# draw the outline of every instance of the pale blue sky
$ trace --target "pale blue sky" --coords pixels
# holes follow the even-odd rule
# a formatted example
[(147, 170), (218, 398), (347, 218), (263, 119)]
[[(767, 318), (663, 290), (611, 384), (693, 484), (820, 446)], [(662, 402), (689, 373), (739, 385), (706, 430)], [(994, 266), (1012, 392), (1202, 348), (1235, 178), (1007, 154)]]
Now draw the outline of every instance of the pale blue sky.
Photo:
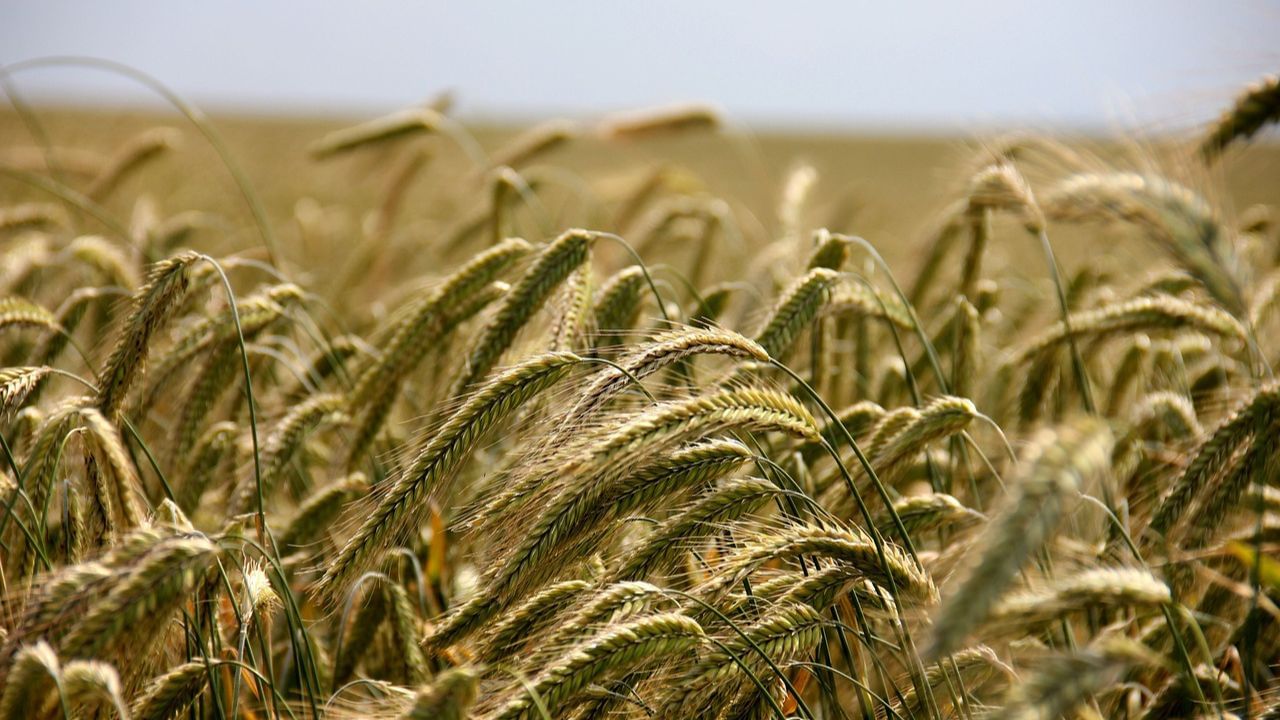
[[(147, 2), (140, 0), (0, 0), (0, 63), (53, 54), (91, 55), (124, 62), (150, 73), (204, 108), (366, 114), (414, 103), (445, 87), (457, 89), (463, 115), (524, 118), (591, 113), (673, 101), (708, 101), (736, 119), (757, 126), (972, 129), (988, 125), (1071, 126), (1096, 129), (1136, 123), (1149, 128), (1198, 122), (1213, 114), (1244, 82), (1280, 69), (1280, 3), (1275, 0), (1073, 0), (1069, 1), (991, 0), (985, 2), (792, 0), (775, 2), (690, 0), (536, 0), (521, 2), (366, 0)], [(96, 71), (59, 69), (21, 73), (18, 86), (31, 97), (139, 101), (147, 94)]]

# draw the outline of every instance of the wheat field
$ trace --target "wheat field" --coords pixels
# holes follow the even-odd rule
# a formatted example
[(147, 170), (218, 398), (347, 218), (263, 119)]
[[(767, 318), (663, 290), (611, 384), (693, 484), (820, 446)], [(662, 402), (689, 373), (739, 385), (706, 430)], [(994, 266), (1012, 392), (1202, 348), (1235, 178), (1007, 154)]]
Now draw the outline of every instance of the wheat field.
[(754, 135), (708, 108), (691, 106), (509, 129), (466, 126), (453, 118), (448, 97), (354, 123), (205, 117), (197, 112), (122, 114), (22, 107), (0, 117), (0, 555), (0, 718), (822, 719), (1280, 718), (1280, 487), (1280, 390), (1272, 369), (1280, 359), (1280, 149), (1255, 135), (1280, 116), (1280, 85), (1272, 76), (1243, 91), (1208, 128), (1150, 138), (1056, 138), (1027, 133), (963, 141)]

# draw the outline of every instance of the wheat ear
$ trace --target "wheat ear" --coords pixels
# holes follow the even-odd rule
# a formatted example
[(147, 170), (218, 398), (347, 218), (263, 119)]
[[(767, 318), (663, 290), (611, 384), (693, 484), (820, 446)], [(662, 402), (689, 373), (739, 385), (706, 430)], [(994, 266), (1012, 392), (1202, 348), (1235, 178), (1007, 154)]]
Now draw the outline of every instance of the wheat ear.
[(624, 673), (642, 664), (648, 664), (683, 655), (703, 642), (704, 634), (698, 623), (683, 615), (670, 613), (649, 616), (604, 632), (553, 663), (533, 680), (528, 689), (501, 707), (493, 716), (493, 720), (512, 720), (535, 717), (533, 696), (540, 698), (550, 712), (556, 712), (592, 682)]
[(460, 408), (452, 414), (417, 454), (407, 469), (377, 499), (377, 504), (328, 567), (320, 584), (321, 593), (335, 593), (363, 571), (411, 527), (425, 517), (427, 509), (423, 499), (444, 491), (443, 484), (450, 481), (461, 463), (487, 432), (528, 401), (563, 378), (581, 358), (570, 353), (552, 353), (533, 358), (495, 377), (468, 397)]
[(0, 701), (0, 720), (26, 720), (31, 717), (32, 710), (42, 705), (45, 697), (62, 676), (58, 656), (47, 642), (41, 640), (20, 650), (13, 656)]
[(657, 107), (604, 119), (599, 131), (603, 136), (614, 139), (645, 138), (693, 130), (716, 130), (722, 125), (722, 120), (716, 110), (707, 106), (691, 105), (675, 105), (677, 106)]
[(1214, 124), (1200, 145), (1199, 152), (1206, 162), (1212, 162), (1233, 142), (1250, 138), (1267, 124), (1275, 122), (1280, 116), (1280, 76), (1268, 75), (1250, 85), (1235, 101), (1233, 105)]
[(1082, 485), (1083, 480), (1109, 465), (1111, 438), (1109, 431), (1099, 423), (1083, 423), (1056, 431), (1042, 431), (1021, 461), (1021, 470), (1008, 505), (989, 526), (975, 552), (977, 561), (962, 579), (956, 591), (944, 602), (937, 615), (931, 640), (922, 657), (931, 662), (953, 651), (987, 615), (1028, 559), (1046, 543), (1056, 529), (1066, 503)]
[(754, 512), (779, 494), (778, 488), (766, 480), (753, 478), (743, 478), (725, 482), (713, 488), (684, 509), (659, 525), (652, 534), (627, 553), (618, 567), (608, 578), (612, 581), (640, 580), (671, 567), (675, 559), (687, 550), (693, 538), (714, 533), (723, 524)]
[(1211, 480), (1224, 469), (1238, 449), (1272, 424), (1280, 407), (1280, 384), (1272, 383), (1257, 390), (1232, 413), (1199, 447), (1190, 463), (1161, 500), (1148, 525), (1148, 531), (1164, 537), (1183, 517), (1186, 510), (1195, 498), (1211, 486)]
[(178, 665), (149, 681), (131, 704), (130, 712), (134, 720), (170, 720), (180, 715), (198, 699), (204, 691), (208, 682), (210, 669), (203, 661), (194, 661)]
[(992, 625), (1002, 624), (1022, 632), (1029, 627), (1054, 621), (1070, 613), (1109, 608), (1158, 608), (1172, 601), (1170, 590), (1166, 584), (1146, 570), (1127, 568), (1097, 568), (1054, 580), (1046, 588), (1009, 594), (992, 609), (989, 621)]
[(415, 108), (398, 112), (354, 126), (334, 131), (324, 136), (310, 147), (310, 154), (317, 159), (324, 159), (349, 152), (358, 148), (385, 143), (420, 133), (429, 133), (438, 130), (442, 119), (440, 114), (428, 108)]
[(559, 237), (544, 249), (506, 295), (492, 318), (485, 326), (468, 356), (463, 372), (455, 386), (453, 395), (457, 396), (470, 389), (487, 375), (515, 338), (516, 334), (543, 305), (556, 287), (587, 260), (596, 235), (585, 230), (570, 230)]
[(152, 265), (146, 282), (133, 296), (131, 311), (120, 336), (102, 371), (97, 401), (103, 415), (114, 420), (133, 383), (141, 372), (153, 335), (165, 325), (181, 303), (186, 293), (190, 268), (201, 257), (194, 253), (184, 253)]
[(91, 604), (83, 617), (79, 619), (58, 645), (63, 654), (74, 656), (95, 656), (117, 642), (136, 641), (120, 636), (134, 623), (145, 617), (163, 617), (187, 599), (187, 592), (201, 582), (205, 571), (218, 553), (217, 547), (201, 536), (175, 538), (150, 554), (126, 576), (122, 577), (99, 602)]
[(255, 494), (260, 493), (259, 499), (265, 502), (286, 470), (307, 434), (327, 422), (344, 419), (345, 398), (337, 394), (319, 394), (292, 408), (266, 438), (261, 451), (261, 471), (257, 479), (250, 477), (243, 480), (233, 491), (228, 514), (236, 515), (248, 512), (255, 507)]
[(398, 720), (467, 720), (470, 716), (469, 711), (478, 694), (479, 676), (474, 669), (466, 667), (454, 667), (441, 672), (427, 685), (419, 687), (415, 693), (412, 706), (400, 716)]
[(161, 128), (149, 129), (128, 140), (108, 161), (90, 183), (85, 192), (86, 196), (94, 200), (101, 200), (111, 193), (126, 177), (135, 172), (151, 160), (176, 146), (179, 136), (178, 132), (170, 128)]
[(1104, 638), (1090, 647), (1075, 653), (1052, 656), (1042, 663), (1036, 671), (1011, 687), (1004, 706), (988, 715), (991, 720), (1036, 720), (1042, 718), (1058, 718), (1068, 714), (1088, 697), (1117, 682), (1126, 668), (1139, 663), (1149, 654), (1133, 641), (1122, 638)]
[(527, 645), (530, 639), (536, 637), (547, 629), (548, 624), (555, 620), (562, 611), (591, 588), (590, 584), (582, 580), (566, 580), (546, 587), (510, 610), (474, 647), (477, 657), (487, 659), (509, 654)]
[(829, 300), (833, 289), (840, 280), (838, 272), (821, 267), (811, 270), (792, 284), (774, 306), (756, 337), (756, 342), (772, 357), (784, 359), (800, 333), (809, 325)]

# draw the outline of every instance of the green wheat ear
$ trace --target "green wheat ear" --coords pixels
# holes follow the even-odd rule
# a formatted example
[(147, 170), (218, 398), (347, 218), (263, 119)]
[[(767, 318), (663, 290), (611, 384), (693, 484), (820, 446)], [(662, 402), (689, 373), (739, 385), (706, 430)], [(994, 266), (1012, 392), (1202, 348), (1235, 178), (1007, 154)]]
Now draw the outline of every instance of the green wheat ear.
[(1276, 122), (1280, 115), (1280, 76), (1268, 75), (1249, 86), (1236, 100), (1232, 107), (1225, 112), (1212, 127), (1200, 145), (1199, 152), (1206, 162), (1213, 162), (1233, 142), (1250, 138), (1267, 124)]
[(1037, 437), (1035, 444), (1029, 447), (1022, 462), (1023, 468), (1005, 509), (997, 514), (986, 530), (983, 541), (973, 552), (975, 561), (956, 590), (942, 605), (935, 620), (931, 640), (923, 655), (930, 662), (952, 652), (985, 619), (1028, 559), (1042, 548), (1058, 527), (1066, 502), (1083, 486), (1084, 480), (1105, 468), (1110, 460), (1111, 436), (1107, 427), (1095, 422), (1082, 422), (1056, 431), (1043, 430)]
[(532, 264), (505, 295), (493, 317), (484, 328), (468, 356), (463, 371), (455, 385), (453, 395), (458, 396), (471, 389), (490, 372), (513, 341), (518, 332), (545, 303), (555, 288), (588, 260), (596, 235), (584, 230), (572, 230), (562, 235), (541, 251)]

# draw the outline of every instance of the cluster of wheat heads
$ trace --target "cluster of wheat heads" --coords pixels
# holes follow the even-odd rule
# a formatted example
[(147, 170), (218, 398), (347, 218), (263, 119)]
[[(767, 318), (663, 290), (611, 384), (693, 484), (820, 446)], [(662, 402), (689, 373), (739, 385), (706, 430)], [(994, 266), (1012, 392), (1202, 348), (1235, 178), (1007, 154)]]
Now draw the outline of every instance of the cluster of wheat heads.
[[(340, 281), (348, 297), (379, 297), (378, 308), (338, 307), (314, 289), (335, 271), (305, 264), (307, 237), (280, 267), (245, 253), (214, 256), (209, 230), (229, 226), (192, 211), (167, 218), (143, 200), (124, 223), (109, 209), (173, 143), (172, 132), (147, 132), (96, 164), (65, 148), (46, 148), (47, 172), (9, 172), (50, 197), (0, 209), (0, 553), (0, 718), (867, 718), (1107, 718), (1280, 717), (1273, 669), (1280, 660), (1280, 495), (1270, 484), (1279, 451), (1280, 389), (1271, 378), (1280, 298), (1280, 252), (1265, 208), (1231, 219), (1208, 191), (1206, 166), (1278, 115), (1274, 78), (1250, 90), (1199, 144), (1185, 145), (1186, 176), (1115, 170), (1048, 142), (1017, 140), (982, 151), (904, 288), (866, 240), (809, 226), (805, 206), (819, 177), (810, 167), (792, 172), (765, 236), (746, 228), (762, 218), (697, 190), (697, 182), (666, 165), (629, 184), (595, 186), (544, 159), (588, 132), (607, 144), (720, 129), (714, 112), (683, 107), (588, 127), (549, 123), (486, 155), (438, 102), (334, 133), (313, 145), (316, 161), (366, 156), (390, 167), (385, 200), (371, 212)], [(441, 189), (460, 208), (452, 227), (409, 246), (389, 238), (428, 143), (460, 145), (474, 165)], [(1098, 262), (1059, 267), (1051, 237), (1073, 229), (1150, 247), (1159, 267), (1147, 274), (1115, 272)], [(429, 256), (428, 275), (387, 278), (385, 257)], [(570, 186), (579, 202), (551, 204), (551, 186)], [(298, 217), (305, 234), (326, 222), (314, 208)]]

